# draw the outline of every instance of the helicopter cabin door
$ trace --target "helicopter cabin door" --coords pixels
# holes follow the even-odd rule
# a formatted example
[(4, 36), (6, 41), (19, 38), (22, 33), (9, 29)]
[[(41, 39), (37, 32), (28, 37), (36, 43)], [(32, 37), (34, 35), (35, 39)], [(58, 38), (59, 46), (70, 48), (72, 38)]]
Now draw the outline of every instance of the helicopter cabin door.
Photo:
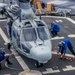
[(17, 31), (14, 27), (12, 31), (12, 36), (13, 44), (17, 50), (18, 48), (21, 49), (20, 40), (20, 36), (19, 36)]

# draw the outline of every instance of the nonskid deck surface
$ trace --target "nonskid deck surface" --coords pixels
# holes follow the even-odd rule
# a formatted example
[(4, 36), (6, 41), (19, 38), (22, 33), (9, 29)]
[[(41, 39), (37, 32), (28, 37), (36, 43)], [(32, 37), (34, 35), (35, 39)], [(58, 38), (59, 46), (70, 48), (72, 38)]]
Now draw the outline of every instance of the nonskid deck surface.
[[(25, 69), (23, 68), (27, 69), (26, 68), (30, 70), (35, 70), (40, 72), (44, 75), (51, 75), (49, 74), (53, 75), (57, 75), (60, 74), (58, 75), (62, 74), (61, 75), (65, 74), (68, 75), (69, 72), (71, 75), (74, 75), (75, 65), (74, 66), (75, 61), (70, 62), (66, 60), (64, 60), (58, 59), (61, 57), (58, 55), (54, 52), (53, 51), (53, 55), (52, 59), (47, 63), (43, 65), (45, 66), (41, 68), (36, 68), (35, 65), (35, 61), (31, 59), (25, 57), (21, 55), (17, 55), (17, 54), (10, 57), (10, 59), (13, 63), (13, 65), (8, 67), (14, 68), (19, 70), (15, 70), (7, 68), (6, 67), (2, 65), (3, 69), (3, 70), (0, 71), (0, 74), (2, 75), (6, 74), (11, 75), (17, 75)], [(58, 17), (60, 18), (55, 17), (51, 17), (47, 16), (49, 17), (42, 17), (42, 18), (50, 27), (50, 23), (53, 21), (54, 21), (60, 25), (61, 29), (61, 30), (57, 37), (51, 37), (53, 47), (57, 47), (59, 41), (65, 38), (70, 39), (72, 41), (73, 47), (75, 43), (74, 39), (75, 41), (75, 33), (74, 35), (75, 24), (73, 20), (69, 18), (62, 18)], [(6, 49), (4, 50), (9, 53), (11, 53), (11, 51), (7, 50), (7, 47), (5, 43), (6, 43), (8, 37), (7, 37), (6, 27), (5, 24), (6, 22), (2, 20), (1, 22), (0, 20), (0, 40), (1, 38), (0, 46)], [(67, 52), (69, 57), (73, 57), (69, 51), (68, 49)], [(3, 38), (3, 36), (6, 36), (6, 37)], [(14, 50), (14, 48), (11, 49)], [(74, 48), (75, 50), (75, 47)], [(20, 61), (21, 60), (23, 61)]]

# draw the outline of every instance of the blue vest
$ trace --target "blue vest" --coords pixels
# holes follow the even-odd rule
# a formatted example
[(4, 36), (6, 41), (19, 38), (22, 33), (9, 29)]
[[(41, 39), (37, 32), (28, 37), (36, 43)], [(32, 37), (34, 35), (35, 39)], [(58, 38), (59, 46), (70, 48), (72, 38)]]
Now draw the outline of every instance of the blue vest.
[(60, 26), (57, 24), (55, 24), (53, 23), (50, 29), (52, 29), (57, 32), (60, 32)]

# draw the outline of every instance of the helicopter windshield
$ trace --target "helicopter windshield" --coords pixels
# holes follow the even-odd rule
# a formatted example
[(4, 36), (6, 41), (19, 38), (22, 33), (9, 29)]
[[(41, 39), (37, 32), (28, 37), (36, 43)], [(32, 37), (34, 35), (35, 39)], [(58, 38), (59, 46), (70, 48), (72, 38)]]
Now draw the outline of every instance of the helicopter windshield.
[(30, 1), (31, 0), (18, 0), (19, 2), (26, 3)]
[(36, 33), (34, 28), (26, 28), (28, 29), (23, 29), (24, 39), (27, 41), (35, 41), (37, 38)]
[(47, 40), (48, 38), (47, 31), (45, 27), (44, 26), (42, 27), (38, 27), (37, 30), (39, 37), (41, 40)]

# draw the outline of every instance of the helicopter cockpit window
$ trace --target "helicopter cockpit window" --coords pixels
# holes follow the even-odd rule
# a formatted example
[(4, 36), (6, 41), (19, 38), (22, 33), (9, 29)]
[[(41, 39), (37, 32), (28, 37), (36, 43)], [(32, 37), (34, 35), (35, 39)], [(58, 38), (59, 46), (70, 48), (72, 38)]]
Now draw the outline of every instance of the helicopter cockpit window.
[(35, 41), (37, 38), (36, 33), (34, 28), (26, 28), (28, 29), (23, 29), (24, 39), (27, 41)]
[(44, 26), (42, 27), (38, 27), (37, 30), (39, 37), (41, 40), (47, 40), (48, 38), (48, 36), (46, 28)]
[(19, 2), (21, 2), (26, 3), (30, 1), (31, 0), (19, 0)]
[(25, 22), (25, 26), (23, 26), (27, 28), (28, 27), (32, 27), (31, 23), (28, 21), (29, 22)]
[(38, 21), (36, 21), (37, 25), (40, 26), (44, 26), (44, 24), (42, 22)]
[(25, 26), (27, 24), (30, 24), (29, 20), (28, 22), (25, 22)]

